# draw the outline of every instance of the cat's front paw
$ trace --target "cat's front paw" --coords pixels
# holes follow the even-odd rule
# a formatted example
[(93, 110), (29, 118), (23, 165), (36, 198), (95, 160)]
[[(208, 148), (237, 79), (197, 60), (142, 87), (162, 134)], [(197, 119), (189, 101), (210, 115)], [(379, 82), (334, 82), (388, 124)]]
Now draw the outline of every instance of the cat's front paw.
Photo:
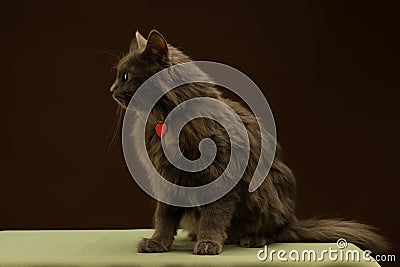
[(214, 241), (208, 240), (200, 240), (202, 241), (197, 241), (195, 245), (193, 250), (195, 255), (216, 255), (221, 253), (222, 251), (222, 244), (219, 243)]
[(162, 242), (162, 241), (150, 238), (151, 239), (145, 238), (144, 238), (138, 243), (137, 248), (138, 252), (145, 253), (156, 253), (165, 252), (169, 250), (170, 244), (169, 246), (164, 243), (166, 242)]
[(240, 243), (239, 241), (240, 246), (245, 247), (252, 248), (257, 247), (261, 247), (268, 243), (266, 238), (262, 236), (254, 235), (245, 235), (240, 238)]

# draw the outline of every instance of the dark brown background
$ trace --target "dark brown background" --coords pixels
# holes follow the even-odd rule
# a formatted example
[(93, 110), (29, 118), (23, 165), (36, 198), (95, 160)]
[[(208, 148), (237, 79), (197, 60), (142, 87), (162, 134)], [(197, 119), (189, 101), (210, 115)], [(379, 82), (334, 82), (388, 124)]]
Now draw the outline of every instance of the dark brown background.
[(145, 1), (110, 2), (106, 4), (82, 1), (19, 2), (2, 4), (0, 20), (1, 34), (1, 162), (0, 229), (16, 229), (129, 228), (150, 227), (154, 203), (133, 181), (125, 165), (119, 140), (112, 150), (108, 152), (116, 106), (108, 91), (114, 77), (112, 66), (115, 60), (111, 55), (126, 51), (136, 29), (147, 35), (152, 28), (160, 30), (169, 42), (183, 49), (195, 59), (210, 60), (226, 63), (245, 72), (262, 88), (270, 103), (276, 118), (278, 139), (284, 149), (287, 161), (298, 177), (298, 214), (302, 219), (316, 215), (350, 218), (378, 226), (391, 240), (395, 248), (400, 246), (399, 217), (399, 104), (399, 5), (394, 2), (372, 1), (283, 1), (269, 2), (229, 1), (224, 3), (216, 1), (195, 3), (191, 1), (170, 4)]

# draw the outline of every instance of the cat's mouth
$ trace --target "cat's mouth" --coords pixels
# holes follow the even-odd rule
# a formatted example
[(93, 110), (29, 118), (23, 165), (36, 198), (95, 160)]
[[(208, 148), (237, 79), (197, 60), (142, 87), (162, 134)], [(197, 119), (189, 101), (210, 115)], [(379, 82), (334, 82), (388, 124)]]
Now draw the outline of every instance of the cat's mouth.
[(122, 93), (114, 93), (112, 96), (115, 101), (121, 106), (125, 109), (126, 109), (129, 103), (131, 98), (132, 98), (132, 95), (128, 93), (124, 92)]

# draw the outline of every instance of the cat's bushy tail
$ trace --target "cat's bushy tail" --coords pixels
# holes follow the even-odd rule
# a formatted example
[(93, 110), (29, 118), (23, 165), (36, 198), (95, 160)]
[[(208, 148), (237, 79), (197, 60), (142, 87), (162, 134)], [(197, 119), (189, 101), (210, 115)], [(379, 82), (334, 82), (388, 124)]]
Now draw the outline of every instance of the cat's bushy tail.
[(390, 246), (383, 236), (379, 235), (374, 227), (364, 224), (352, 221), (348, 221), (337, 219), (310, 219), (306, 220), (299, 220), (282, 230), (278, 236), (277, 242), (334, 242), (343, 237), (347, 242), (352, 243), (358, 246), (362, 249), (367, 249), (377, 254), (387, 251)]

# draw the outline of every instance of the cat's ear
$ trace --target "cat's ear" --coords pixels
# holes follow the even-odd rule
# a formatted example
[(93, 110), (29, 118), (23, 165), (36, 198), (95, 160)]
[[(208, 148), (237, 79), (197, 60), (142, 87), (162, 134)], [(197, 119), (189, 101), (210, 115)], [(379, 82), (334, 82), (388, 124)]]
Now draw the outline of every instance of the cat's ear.
[(168, 52), (168, 48), (167, 43), (163, 36), (157, 31), (156, 30), (152, 30), (149, 35), (147, 39), (147, 44), (145, 50), (145, 51), (154, 55), (162, 59), (164, 55), (165, 56), (166, 56)]
[(135, 51), (140, 50), (146, 47), (146, 39), (138, 32), (140, 31), (136, 31), (135, 36), (132, 41), (130, 47), (130, 52), (131, 52)]

